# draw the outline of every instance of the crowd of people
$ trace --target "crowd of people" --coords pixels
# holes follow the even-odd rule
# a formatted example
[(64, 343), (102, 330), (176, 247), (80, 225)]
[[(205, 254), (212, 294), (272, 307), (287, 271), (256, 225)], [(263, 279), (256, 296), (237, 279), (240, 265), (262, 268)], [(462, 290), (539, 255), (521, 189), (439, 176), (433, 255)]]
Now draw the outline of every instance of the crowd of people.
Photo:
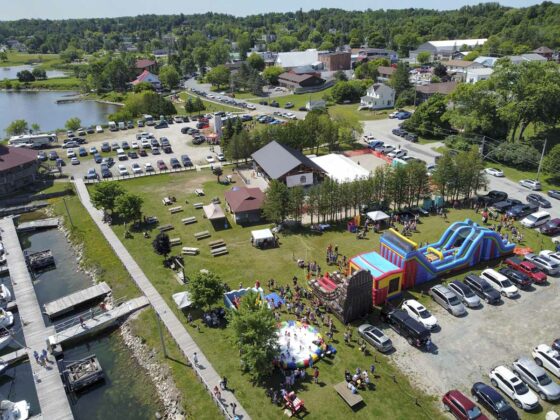
[[(363, 390), (370, 389), (371, 385), (371, 382), (369, 374), (367, 370), (357, 367), (353, 375), (347, 368), (345, 371), (345, 380), (347, 383), (348, 390), (349, 388), (353, 394), (357, 394), (358, 390)], [(375, 366), (372, 364), (370, 368), (371, 375), (373, 376), (375, 371)]]

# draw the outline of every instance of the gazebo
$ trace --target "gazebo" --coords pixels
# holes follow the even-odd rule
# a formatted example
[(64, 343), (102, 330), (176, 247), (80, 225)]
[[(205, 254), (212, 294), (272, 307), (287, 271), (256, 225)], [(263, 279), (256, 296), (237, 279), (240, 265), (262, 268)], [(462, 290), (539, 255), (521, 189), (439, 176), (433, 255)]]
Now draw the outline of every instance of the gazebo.
[[(218, 226), (221, 228), (225, 229), (229, 228), (226, 216), (220, 205), (213, 203), (211, 203), (202, 207), (206, 218), (210, 221), (216, 230)], [(219, 224), (222, 220), (224, 224), (222, 225)]]
[(384, 212), (382, 211), (371, 211), (366, 214), (367, 217), (374, 222), (378, 222), (386, 220), (390, 218), (391, 217)]
[(262, 248), (276, 247), (277, 243), (276, 238), (270, 229), (261, 229), (259, 230), (255, 230), (251, 231), (251, 236), (252, 234), (251, 241), (254, 247), (264, 249)]

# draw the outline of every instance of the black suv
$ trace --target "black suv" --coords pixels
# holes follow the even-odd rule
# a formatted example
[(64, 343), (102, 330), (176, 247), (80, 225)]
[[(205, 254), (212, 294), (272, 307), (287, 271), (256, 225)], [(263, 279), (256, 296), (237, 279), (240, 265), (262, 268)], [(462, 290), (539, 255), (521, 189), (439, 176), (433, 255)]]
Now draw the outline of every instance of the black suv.
[(539, 209), (538, 205), (530, 204), (520, 204), (512, 207), (508, 209), (506, 213), (508, 217), (513, 217), (517, 219), (523, 218), (535, 212)]
[(533, 282), (528, 276), (521, 272), (513, 269), (513, 268), (507, 266), (499, 269), (498, 272), (506, 277), (513, 283), (517, 286), (522, 289), (526, 289), (530, 288)]
[(464, 278), (464, 283), (468, 285), (480, 298), (484, 299), (487, 303), (494, 304), (498, 304), (501, 300), (501, 296), (499, 292), (495, 289), (485, 280), (473, 274), (469, 274)]
[(507, 402), (502, 396), (502, 395), (493, 388), (481, 382), (475, 382), (471, 389), (471, 393), (476, 401), (486, 408), (489, 411), (498, 419), (507, 420), (518, 420), (519, 417), (516, 411)]
[(409, 316), (405, 310), (388, 307), (383, 307), (381, 314), (381, 319), (387, 323), (398, 333), (407, 339), (408, 343), (419, 348), (424, 347), (428, 348), (431, 342), (431, 336), (430, 331), (419, 322)]
[(418, 141), (418, 136), (415, 134), (409, 133), (404, 136), (404, 139), (413, 143), (419, 142)]

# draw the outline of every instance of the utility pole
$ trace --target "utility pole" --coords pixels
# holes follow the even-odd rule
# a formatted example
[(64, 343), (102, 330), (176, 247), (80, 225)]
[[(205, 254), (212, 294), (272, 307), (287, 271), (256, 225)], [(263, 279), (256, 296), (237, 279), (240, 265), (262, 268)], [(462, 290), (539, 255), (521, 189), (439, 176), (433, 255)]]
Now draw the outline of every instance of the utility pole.
[(542, 163), (546, 149), (547, 139), (545, 139), (543, 146), (541, 157), (539, 163), (538, 170), (536, 178), (537, 182), (539, 179), (540, 173), (541, 171)]
[(74, 227), (72, 219), (69, 211), (67, 205), (66, 200), (63, 196), (63, 200), (66, 211), (70, 222), (72, 226), (73, 227)]

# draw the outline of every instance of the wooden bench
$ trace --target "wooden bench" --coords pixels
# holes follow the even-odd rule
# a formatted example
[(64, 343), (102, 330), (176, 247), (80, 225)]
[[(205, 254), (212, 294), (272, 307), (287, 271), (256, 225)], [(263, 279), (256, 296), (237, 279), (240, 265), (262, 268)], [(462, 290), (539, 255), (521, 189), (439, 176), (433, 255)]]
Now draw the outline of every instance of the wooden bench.
[(162, 200), (162, 204), (165, 205), (170, 205), (174, 202), (168, 197), (164, 197)]
[(171, 238), (170, 241), (170, 245), (173, 246), (180, 245), (182, 242), (180, 237), (176, 237), (178, 238)]
[(175, 206), (177, 207), (173, 207), (169, 208), (170, 213), (175, 214), (173, 213), (177, 213), (183, 211), (182, 206)]
[(353, 407), (363, 402), (362, 396), (358, 394), (353, 394), (351, 390), (347, 386), (347, 382), (344, 381), (333, 386), (336, 391), (349, 406)]
[(173, 225), (169, 224), (165, 224), (167, 225), (163, 225), (158, 228), (160, 231), (161, 232), (169, 231), (174, 229)]
[(204, 189), (195, 189), (194, 192), (197, 196), (204, 196), (205, 194), (203, 190)]
[(197, 222), (196, 217), (192, 216), (190, 217), (184, 218), (182, 219), (182, 223), (186, 225), (191, 224)]
[(215, 240), (208, 243), (209, 247), (213, 249), (215, 248), (224, 247), (225, 245), (225, 244), (224, 240), (220, 239), (216, 240)]
[(191, 247), (182, 247), (182, 254), (187, 255), (198, 255), (199, 251), (199, 248)]
[(203, 203), (194, 203), (193, 206), (196, 209), (202, 209), (203, 205)]
[(211, 236), (209, 232), (207, 231), (202, 231), (194, 234), (194, 237), (198, 240), (210, 237)]
[(228, 253), (227, 247), (226, 246), (222, 246), (224, 247), (214, 248), (211, 251), (212, 256), (216, 257), (217, 256), (224, 255)]
[(145, 220), (147, 224), (157, 224), (158, 222), (158, 218), (155, 216), (147, 216)]

